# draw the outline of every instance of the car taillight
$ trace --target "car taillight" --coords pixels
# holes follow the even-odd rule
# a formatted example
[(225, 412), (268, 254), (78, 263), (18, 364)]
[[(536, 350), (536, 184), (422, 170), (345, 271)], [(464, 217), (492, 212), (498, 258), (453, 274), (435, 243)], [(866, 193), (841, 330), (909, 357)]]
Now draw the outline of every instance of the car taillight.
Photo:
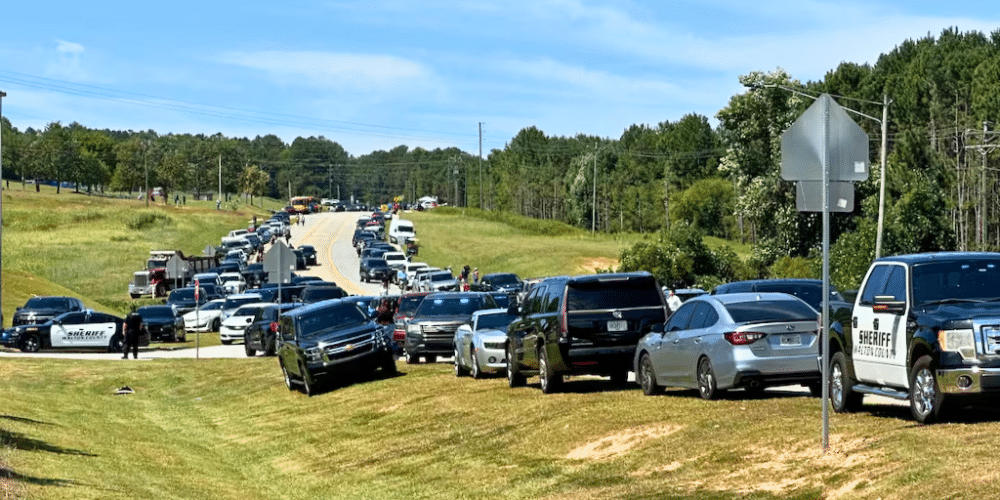
[(568, 328), (568, 320), (567, 301), (564, 299), (561, 307), (560, 320), (560, 336), (565, 339), (569, 337)]
[(271, 322), (269, 326), (269, 328), (270, 332), (275, 333), (278, 331), (278, 323), (276, 322)]
[(746, 345), (751, 344), (765, 337), (767, 334), (754, 332), (728, 332), (724, 334), (724, 338), (733, 345)]

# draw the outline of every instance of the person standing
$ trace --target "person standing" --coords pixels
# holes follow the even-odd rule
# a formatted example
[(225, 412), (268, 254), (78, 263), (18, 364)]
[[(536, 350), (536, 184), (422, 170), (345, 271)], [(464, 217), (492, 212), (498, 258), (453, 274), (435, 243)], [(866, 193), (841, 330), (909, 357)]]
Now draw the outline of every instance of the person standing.
[(133, 359), (137, 359), (138, 355), (138, 350), (139, 340), (143, 326), (142, 317), (137, 312), (133, 311), (126, 316), (124, 324), (125, 332), (125, 340), (123, 344), (123, 354), (122, 359), (127, 359), (130, 348), (133, 354)]
[(671, 315), (679, 309), (682, 304), (682, 300), (676, 294), (676, 286), (671, 286), (667, 300), (667, 305), (669, 309), (669, 313)]

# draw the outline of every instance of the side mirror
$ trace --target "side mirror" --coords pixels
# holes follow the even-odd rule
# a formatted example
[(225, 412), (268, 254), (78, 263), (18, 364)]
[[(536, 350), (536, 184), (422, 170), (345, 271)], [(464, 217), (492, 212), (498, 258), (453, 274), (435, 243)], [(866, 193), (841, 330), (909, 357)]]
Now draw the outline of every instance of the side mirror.
[(519, 307), (516, 303), (512, 303), (508, 308), (507, 313), (508, 315), (515, 316), (520, 316), (520, 311)]
[(654, 323), (646, 325), (645, 333), (663, 333), (665, 324), (663, 323)]
[(906, 302), (897, 300), (895, 296), (874, 296), (873, 309), (875, 312), (895, 314), (902, 314), (904, 311), (906, 306)]

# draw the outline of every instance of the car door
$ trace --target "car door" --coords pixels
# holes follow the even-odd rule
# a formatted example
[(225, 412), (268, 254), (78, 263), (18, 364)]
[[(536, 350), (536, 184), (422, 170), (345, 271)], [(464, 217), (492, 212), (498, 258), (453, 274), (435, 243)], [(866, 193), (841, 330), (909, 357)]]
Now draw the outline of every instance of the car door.
[[(680, 342), (676, 344), (677, 377), (685, 387), (697, 387), (697, 365), (702, 355), (709, 354), (709, 360), (713, 357), (711, 352), (718, 344), (721, 333), (713, 332), (710, 327), (718, 321), (719, 317), (712, 303), (708, 301), (698, 301), (687, 328), (679, 333)], [(721, 353), (715, 352), (714, 356), (717, 360)]]
[[(50, 340), (52, 347), (75, 347), (96, 345), (94, 337), (101, 332), (91, 332), (87, 320), (88, 313), (83, 312), (75, 312), (57, 316), (53, 321), (50, 330)], [(106, 341), (103, 345), (107, 345)]]
[(538, 335), (537, 315), (540, 291), (544, 290), (545, 286), (536, 286), (525, 298), (521, 305), (519, 319), (512, 323), (510, 327), (510, 340), (513, 345), (514, 357), (511, 362), (522, 368), (527, 368), (526, 351), (525, 346), (532, 345)]
[(278, 356), (282, 365), (288, 372), (297, 376), (301, 376), (302, 374), (299, 368), (299, 359), (297, 337), (295, 329), (295, 322), (290, 318), (285, 317), (280, 320), (279, 334), (277, 338), (278, 342)]
[(678, 359), (677, 348), (681, 341), (681, 335), (687, 328), (698, 304), (696, 301), (687, 301), (677, 311), (673, 312), (664, 327), (664, 331), (657, 349), (653, 350), (651, 355), (653, 364), (656, 371), (658, 380), (664, 385), (675, 386), (680, 383), (680, 375), (682, 371), (681, 360)]
[[(906, 343), (905, 320), (909, 315), (910, 300), (907, 294), (907, 268), (899, 263), (887, 263), (874, 266), (866, 281), (852, 319), (852, 356), (857, 380), (869, 383), (905, 388), (909, 385), (906, 367)], [(892, 296), (897, 301), (904, 301), (907, 307), (901, 314), (884, 311), (877, 311), (874, 306), (875, 296)]]

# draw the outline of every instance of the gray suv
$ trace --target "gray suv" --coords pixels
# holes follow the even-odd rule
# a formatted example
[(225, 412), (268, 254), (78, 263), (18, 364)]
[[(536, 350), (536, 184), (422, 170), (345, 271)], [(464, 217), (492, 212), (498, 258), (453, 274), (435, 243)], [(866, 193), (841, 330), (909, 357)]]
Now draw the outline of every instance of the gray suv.
[(573, 277), (556, 277), (544, 279), (532, 288), (518, 307), (512, 306), (508, 313), (518, 316), (507, 328), (506, 351), (508, 383), (511, 388), (524, 385), (528, 376), (539, 374), (542, 391), (547, 394), (556, 391), (562, 383), (564, 375), (591, 375), (610, 376), (613, 383), (625, 384), (639, 339), (657, 325), (662, 328), (666, 315), (665, 299), (655, 278), (647, 272), (602, 274)]

